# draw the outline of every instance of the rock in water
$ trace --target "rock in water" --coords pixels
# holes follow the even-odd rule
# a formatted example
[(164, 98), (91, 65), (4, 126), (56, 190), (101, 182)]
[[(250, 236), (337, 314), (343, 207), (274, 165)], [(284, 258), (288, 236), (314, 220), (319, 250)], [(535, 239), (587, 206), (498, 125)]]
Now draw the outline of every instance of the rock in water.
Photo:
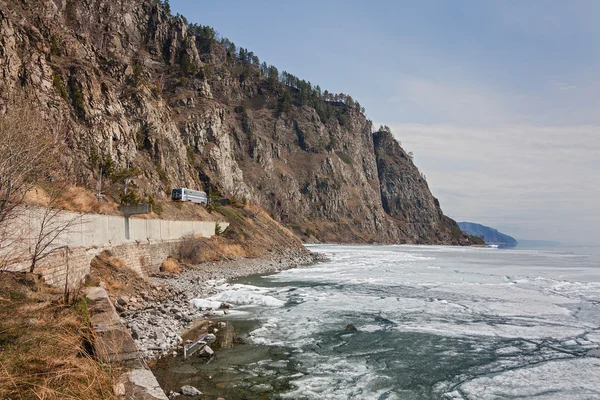
[(212, 334), (206, 334), (205, 338), (204, 336), (204, 341), (208, 343), (211, 343), (215, 341), (216, 339), (216, 335)]
[(256, 393), (262, 393), (269, 392), (273, 390), (273, 388), (271, 385), (267, 384), (260, 384), (251, 387), (250, 390)]
[(357, 328), (352, 324), (347, 324), (345, 328), (345, 331), (357, 331)]
[(196, 388), (190, 385), (185, 385), (180, 388), (180, 393), (186, 396), (197, 396), (202, 394), (202, 392)]
[(204, 356), (211, 357), (214, 355), (214, 350), (213, 350), (207, 345), (203, 347), (200, 353), (200, 355)]

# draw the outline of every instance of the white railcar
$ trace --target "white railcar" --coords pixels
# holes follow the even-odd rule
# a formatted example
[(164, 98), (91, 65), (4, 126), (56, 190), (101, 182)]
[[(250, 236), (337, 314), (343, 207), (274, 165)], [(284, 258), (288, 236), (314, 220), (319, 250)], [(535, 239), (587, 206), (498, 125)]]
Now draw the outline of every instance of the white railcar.
[(208, 198), (206, 193), (202, 191), (198, 191), (185, 188), (173, 188), (171, 194), (171, 200), (175, 202), (193, 202), (199, 204), (208, 204)]

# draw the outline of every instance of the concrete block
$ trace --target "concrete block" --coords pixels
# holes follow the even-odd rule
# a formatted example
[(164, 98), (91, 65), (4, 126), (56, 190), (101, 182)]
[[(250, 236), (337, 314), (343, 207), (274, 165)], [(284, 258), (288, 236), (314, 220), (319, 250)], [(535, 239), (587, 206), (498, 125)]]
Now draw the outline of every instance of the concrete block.
[(152, 208), (150, 204), (139, 204), (135, 205), (127, 206), (122, 206), (118, 207), (119, 211), (123, 213), (123, 215), (127, 217), (128, 216), (140, 214), (147, 214), (152, 212)]

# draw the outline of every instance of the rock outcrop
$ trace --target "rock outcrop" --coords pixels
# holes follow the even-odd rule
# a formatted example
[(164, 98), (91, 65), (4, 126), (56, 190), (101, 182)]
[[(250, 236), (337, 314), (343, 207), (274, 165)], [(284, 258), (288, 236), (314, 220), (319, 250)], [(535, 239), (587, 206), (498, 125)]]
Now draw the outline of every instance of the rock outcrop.
[(440, 203), (431, 193), (425, 178), (418, 170), (412, 162), (412, 156), (405, 152), (387, 129), (381, 129), (374, 133), (374, 145), (379, 176), (382, 206), (386, 213), (393, 218), (403, 237), (414, 243), (456, 243), (465, 245), (470, 244), (473, 239), (464, 235), (455, 221), (444, 215), (440, 207)]
[(338, 117), (329, 117), (304, 101), (287, 102), (286, 97), (300, 90), (266, 75), (257, 64), (241, 60), (222, 43), (197, 33), (183, 18), (168, 15), (155, 0), (48, 0), (12, 1), (0, 0), (0, 112), (10, 107), (16, 93), (25, 90), (32, 106), (41, 112), (50, 128), (59, 129), (68, 148), (61, 163), (72, 184), (96, 188), (100, 165), (116, 199), (124, 176), (139, 196), (165, 199), (171, 187), (194, 187), (262, 205), (270, 214), (306, 240), (357, 242), (470, 244), (470, 240), (442, 210), (415, 166), (388, 130), (375, 131), (358, 107), (348, 107), (343, 103), (324, 99), (320, 102)]

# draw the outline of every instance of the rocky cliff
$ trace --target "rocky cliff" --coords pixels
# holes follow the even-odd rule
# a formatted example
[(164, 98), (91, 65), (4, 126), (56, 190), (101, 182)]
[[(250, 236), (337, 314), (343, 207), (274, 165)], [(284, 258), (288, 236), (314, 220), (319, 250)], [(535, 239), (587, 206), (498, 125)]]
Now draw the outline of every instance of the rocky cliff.
[(197, 26), (188, 24), (183, 18), (170, 15), (154, 0), (0, 0), (0, 112), (9, 109), (15, 93), (25, 90), (32, 106), (44, 113), (44, 123), (62, 133), (68, 148), (61, 165), (72, 183), (92, 189), (97, 186), (101, 165), (109, 196), (117, 197), (123, 186), (140, 196), (166, 200), (170, 187), (194, 187), (258, 204), (306, 240), (353, 242), (470, 244), (470, 239), (459, 230), (455, 222), (444, 215), (421, 174), (387, 129), (376, 130), (352, 100), (329, 97), (313, 91), (306, 95), (304, 86), (291, 84), (272, 72), (242, 58), (226, 41), (218, 41)]

